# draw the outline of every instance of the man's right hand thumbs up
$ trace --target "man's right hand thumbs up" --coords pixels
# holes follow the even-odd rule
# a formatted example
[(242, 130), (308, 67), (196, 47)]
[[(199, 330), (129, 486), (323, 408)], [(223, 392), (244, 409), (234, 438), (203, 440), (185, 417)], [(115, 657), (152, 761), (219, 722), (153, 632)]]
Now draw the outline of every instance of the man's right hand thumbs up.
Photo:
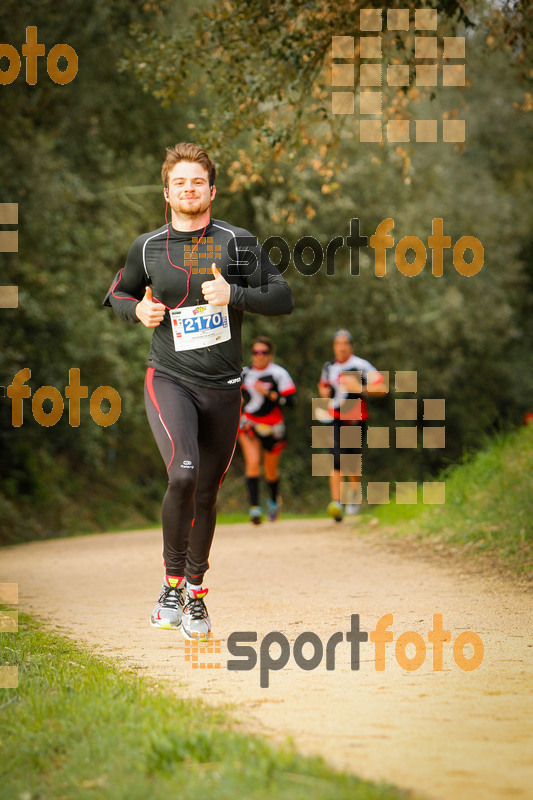
[(149, 328), (158, 326), (163, 319), (165, 314), (165, 306), (156, 300), (153, 300), (152, 289), (147, 285), (143, 299), (135, 306), (135, 313), (138, 318), (145, 326)]

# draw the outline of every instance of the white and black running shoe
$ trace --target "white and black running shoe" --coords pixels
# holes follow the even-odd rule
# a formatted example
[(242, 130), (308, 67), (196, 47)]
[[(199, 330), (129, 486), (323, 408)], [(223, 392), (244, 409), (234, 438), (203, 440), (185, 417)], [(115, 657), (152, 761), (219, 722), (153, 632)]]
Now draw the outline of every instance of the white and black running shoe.
[(170, 630), (175, 630), (181, 628), (183, 608), (185, 604), (185, 592), (186, 578), (165, 577), (160, 595), (151, 615), (150, 622), (152, 626)]
[(211, 630), (211, 622), (205, 604), (204, 599), (209, 589), (204, 588), (196, 590), (189, 589), (187, 592), (186, 604), (183, 610), (181, 631), (188, 640), (207, 641)]

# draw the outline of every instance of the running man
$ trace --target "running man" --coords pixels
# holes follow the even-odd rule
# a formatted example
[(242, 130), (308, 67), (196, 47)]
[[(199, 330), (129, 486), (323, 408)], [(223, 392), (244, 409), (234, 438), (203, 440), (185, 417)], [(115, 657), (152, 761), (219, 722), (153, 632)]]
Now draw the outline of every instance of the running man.
[(124, 268), (117, 274), (104, 303), (111, 306), (122, 319), (154, 328), (145, 383), (145, 403), (149, 423), (167, 469), (168, 487), (162, 505), (163, 552), (165, 575), (160, 595), (151, 616), (151, 625), (167, 629), (180, 629), (187, 639), (208, 639), (211, 625), (204, 599), (208, 591), (203, 585), (216, 522), (216, 502), (218, 491), (232, 458), (239, 428), (241, 401), (241, 328), (244, 311), (266, 315), (290, 314), (294, 305), (290, 288), (257, 241), (248, 231), (211, 217), (211, 205), (215, 197), (216, 166), (204, 149), (188, 142), (169, 147), (162, 167), (163, 195), (172, 218), (157, 230), (139, 236), (132, 244)]
[(360, 510), (361, 498), (361, 475), (347, 474), (352, 486), (352, 499), (344, 508), (341, 502), (341, 455), (351, 455), (354, 451), (354, 445), (348, 446), (343, 441), (342, 427), (347, 426), (357, 426), (360, 430), (360, 443), (355, 446), (361, 448), (366, 432), (366, 422), (369, 416), (367, 406), (363, 395), (381, 396), (387, 392), (383, 376), (367, 361), (353, 354), (353, 340), (351, 334), (345, 328), (335, 331), (333, 342), (334, 362), (326, 362), (323, 367), (318, 387), (321, 398), (331, 398), (326, 417), (334, 429), (333, 468), (330, 474), (330, 484), (331, 500), (327, 510), (329, 515), (339, 523), (345, 514), (356, 514)]
[(283, 407), (293, 405), (296, 388), (287, 370), (272, 361), (273, 353), (273, 342), (268, 336), (257, 336), (252, 343), (252, 368), (245, 367), (243, 371), (243, 390), (245, 398), (239, 440), (245, 461), (246, 480), (250, 503), (250, 520), (255, 524), (260, 524), (262, 520), (262, 509), (259, 503), (260, 492), (259, 487), (262, 453), (264, 464), (264, 476), (268, 486), (270, 497), (268, 501), (268, 516), (271, 521), (277, 520), (280, 509), (278, 498), (279, 476), (279, 463), (282, 452), (286, 445), (286, 429), (282, 411)]

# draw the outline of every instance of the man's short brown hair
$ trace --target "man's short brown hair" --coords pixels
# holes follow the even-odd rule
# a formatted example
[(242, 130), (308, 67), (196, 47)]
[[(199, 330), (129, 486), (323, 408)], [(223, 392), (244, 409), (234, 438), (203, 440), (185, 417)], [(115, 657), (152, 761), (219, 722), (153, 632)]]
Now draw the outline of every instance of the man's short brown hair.
[(262, 344), (268, 347), (269, 352), (273, 353), (274, 347), (273, 342), (268, 336), (262, 335), (258, 335), (260, 336), (255, 337), (251, 345), (252, 351), (255, 344)]
[(201, 164), (207, 172), (209, 177), (209, 185), (213, 187), (216, 177), (216, 168), (215, 164), (204, 149), (199, 146), (192, 143), (179, 143), (172, 147), (167, 147), (167, 155), (162, 167), (161, 175), (164, 187), (168, 187), (168, 179), (169, 173), (176, 164), (182, 161), (187, 161)]

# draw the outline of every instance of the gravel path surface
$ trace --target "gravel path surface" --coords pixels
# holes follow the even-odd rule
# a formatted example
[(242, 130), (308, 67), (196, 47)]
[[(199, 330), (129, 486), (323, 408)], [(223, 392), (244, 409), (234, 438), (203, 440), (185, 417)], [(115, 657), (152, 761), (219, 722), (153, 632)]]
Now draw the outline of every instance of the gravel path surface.
[[(19, 605), (93, 649), (172, 686), (181, 697), (199, 697), (211, 704), (229, 704), (241, 727), (283, 742), (290, 736), (301, 753), (322, 755), (331, 764), (370, 779), (391, 782), (437, 800), (533, 799), (533, 604), (529, 594), (509, 579), (479, 571), (471, 562), (433, 560), (411, 549), (404, 550), (357, 533), (357, 524), (301, 519), (254, 527), (247, 524), (218, 527), (211, 556), (207, 603), (220, 653), (198, 652), (198, 669), (187, 658), (187, 646), (180, 632), (156, 630), (147, 622), (161, 585), (161, 535), (159, 530), (106, 534), (28, 544), (1, 550), (0, 581), (19, 583)], [(359, 670), (351, 668), (352, 647), (346, 638), (354, 614), (359, 614), (361, 630), (371, 633), (383, 615), (392, 614), (393, 641), (385, 645), (385, 670), (375, 671), (375, 643), (361, 642)], [(232, 632), (257, 632), (257, 642), (251, 644), (259, 662), (253, 670), (228, 670), (227, 640)], [(465, 630), (477, 632), (484, 646), (483, 660), (479, 668), (466, 672), (455, 663), (453, 641)], [(396, 642), (405, 631), (417, 631), (428, 649), (420, 668), (410, 671), (398, 664)], [(288, 642), (292, 652), (284, 668), (267, 671), (265, 636), (278, 630)], [(443, 644), (443, 670), (433, 670), (433, 650), (427, 639), (435, 614), (442, 614), (444, 629), (451, 632), (451, 642)], [(309, 631), (318, 635), (297, 654), (300, 665), (324, 648), (323, 658), (313, 670), (303, 670), (294, 659), (293, 644), (299, 635)], [(326, 643), (335, 632), (344, 634), (336, 646), (334, 669), (326, 669)], [(406, 647), (404, 660), (424, 653), (420, 639)], [(281, 656), (280, 645), (270, 643), (272, 661)], [(475, 649), (467, 643), (463, 656), (470, 659)]]

